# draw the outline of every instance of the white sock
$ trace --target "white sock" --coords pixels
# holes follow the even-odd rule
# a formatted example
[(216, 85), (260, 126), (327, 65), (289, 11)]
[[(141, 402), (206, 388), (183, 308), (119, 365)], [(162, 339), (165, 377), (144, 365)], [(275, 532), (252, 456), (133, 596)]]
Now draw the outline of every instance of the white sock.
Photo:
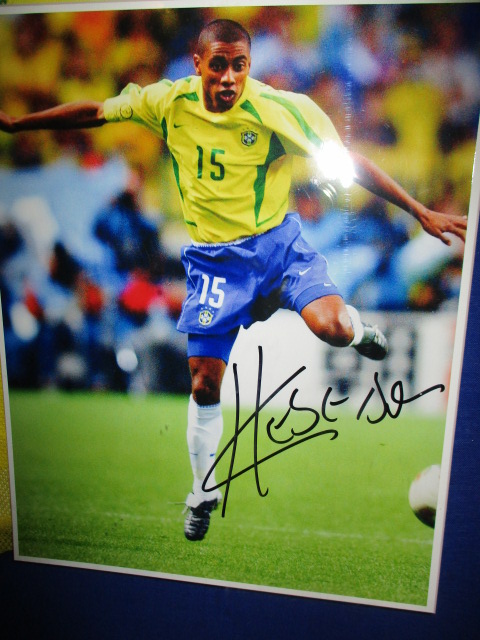
[[(199, 406), (190, 395), (188, 410), (187, 441), (194, 480), (193, 485), (193, 492), (196, 496), (201, 495), (211, 500), (212, 494), (202, 490), (202, 484), (215, 459), (216, 452), (223, 432), (223, 418), (220, 404), (208, 406)], [(214, 471), (210, 476), (208, 482), (209, 487), (216, 484)]]
[(364, 336), (364, 326), (360, 318), (359, 312), (351, 305), (345, 305), (350, 318), (354, 332), (354, 337), (352, 341), (349, 346), (355, 346), (361, 343)]

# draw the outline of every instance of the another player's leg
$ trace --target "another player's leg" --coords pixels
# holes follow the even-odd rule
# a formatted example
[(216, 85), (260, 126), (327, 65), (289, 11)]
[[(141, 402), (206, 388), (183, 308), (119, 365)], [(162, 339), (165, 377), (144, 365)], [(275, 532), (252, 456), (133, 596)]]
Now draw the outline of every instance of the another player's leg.
[(301, 316), (315, 335), (330, 345), (339, 347), (352, 346), (362, 355), (375, 360), (381, 360), (386, 356), (388, 349), (386, 338), (378, 328), (362, 322), (358, 312), (355, 308), (345, 304), (342, 298), (337, 295), (327, 295), (311, 302), (305, 306), (301, 312)]

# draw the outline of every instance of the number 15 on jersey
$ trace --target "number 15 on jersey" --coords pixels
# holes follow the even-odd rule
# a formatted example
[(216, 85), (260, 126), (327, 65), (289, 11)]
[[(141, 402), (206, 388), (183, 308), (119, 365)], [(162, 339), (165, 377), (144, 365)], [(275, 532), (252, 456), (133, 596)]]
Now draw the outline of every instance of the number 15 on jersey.
[(212, 281), (211, 288), (210, 287), (210, 277), (206, 274), (202, 273), (201, 275), (203, 280), (202, 292), (199, 300), (200, 304), (204, 304), (207, 302), (209, 306), (217, 309), (221, 307), (224, 301), (225, 293), (221, 286), (226, 283), (226, 278), (215, 276)]

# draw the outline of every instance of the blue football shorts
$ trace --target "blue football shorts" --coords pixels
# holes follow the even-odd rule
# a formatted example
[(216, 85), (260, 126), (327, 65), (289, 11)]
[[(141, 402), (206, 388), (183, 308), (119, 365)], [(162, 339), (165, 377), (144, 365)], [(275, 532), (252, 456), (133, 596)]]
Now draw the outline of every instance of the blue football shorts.
[(187, 293), (177, 327), (181, 331), (189, 334), (188, 355), (219, 357), (228, 362), (228, 358), (240, 326), (247, 328), (255, 322), (266, 320), (280, 308), (293, 310), (300, 313), (305, 306), (314, 300), (327, 295), (340, 295), (338, 289), (328, 275), (326, 260), (301, 237), (301, 223), (298, 214), (288, 214), (282, 224), (264, 233), (229, 243), (209, 244), (193, 244), (183, 248), (182, 259), (187, 277)]

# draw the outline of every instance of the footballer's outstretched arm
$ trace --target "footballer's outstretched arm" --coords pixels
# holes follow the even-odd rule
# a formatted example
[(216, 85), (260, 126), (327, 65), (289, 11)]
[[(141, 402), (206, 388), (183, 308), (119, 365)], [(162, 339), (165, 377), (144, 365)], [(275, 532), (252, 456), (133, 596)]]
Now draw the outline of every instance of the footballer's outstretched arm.
[(12, 117), (0, 111), (0, 130), (9, 133), (14, 133), (22, 131), (47, 129), (52, 130), (87, 128), (99, 127), (106, 123), (103, 112), (103, 103), (92, 101), (82, 101), (76, 102), (68, 103), (44, 110), (18, 117)]
[(439, 239), (447, 245), (451, 245), (451, 239), (445, 234), (452, 233), (464, 241), (467, 224), (466, 217), (438, 212), (429, 209), (411, 196), (394, 180), (374, 163), (357, 152), (350, 152), (355, 168), (355, 178), (356, 182), (371, 192), (398, 206), (411, 214), (419, 221), (426, 232)]

